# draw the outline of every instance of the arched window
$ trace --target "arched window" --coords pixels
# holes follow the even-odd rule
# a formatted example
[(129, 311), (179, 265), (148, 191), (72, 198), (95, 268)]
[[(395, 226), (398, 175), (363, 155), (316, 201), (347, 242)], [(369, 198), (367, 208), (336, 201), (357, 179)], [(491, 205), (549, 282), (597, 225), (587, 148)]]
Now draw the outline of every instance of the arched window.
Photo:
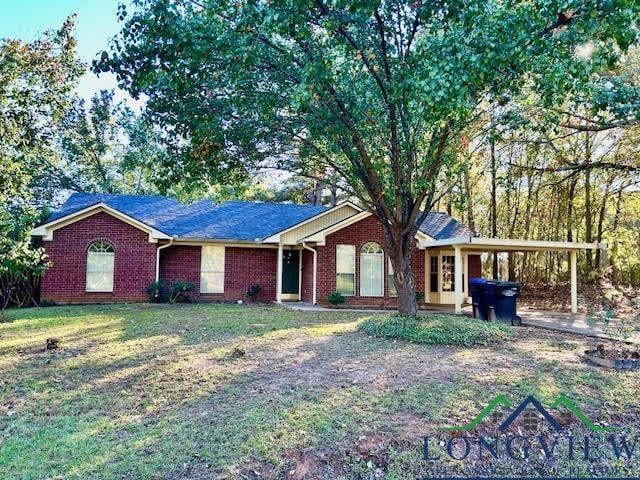
[(381, 247), (378, 243), (372, 242), (368, 242), (363, 245), (361, 249), (360, 262), (360, 296), (384, 296), (384, 255)]
[(87, 253), (86, 282), (86, 291), (91, 292), (112, 292), (114, 281), (114, 268), (115, 252), (112, 244), (103, 240), (92, 243), (89, 247)]

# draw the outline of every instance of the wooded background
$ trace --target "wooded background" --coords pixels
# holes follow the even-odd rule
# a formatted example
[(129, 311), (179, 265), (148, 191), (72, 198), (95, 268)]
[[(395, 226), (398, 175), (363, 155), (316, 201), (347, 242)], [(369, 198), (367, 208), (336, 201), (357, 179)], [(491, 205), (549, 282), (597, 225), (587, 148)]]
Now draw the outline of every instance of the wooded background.
[[(9, 38), (0, 43), (0, 105), (5, 113), (0, 121), (0, 251), (3, 305), (34, 301), (31, 292), (21, 297), (17, 292), (32, 289), (29, 271), (41, 273), (42, 251), (30, 245), (29, 228), (41, 221), (72, 192), (90, 192), (144, 194), (158, 193), (174, 196), (186, 202), (207, 197), (216, 202), (232, 199), (331, 203), (347, 197), (344, 191), (308, 177), (324, 177), (325, 171), (302, 177), (272, 171), (252, 171), (248, 176), (230, 176), (224, 181), (196, 173), (208, 171), (191, 164), (187, 169), (167, 146), (167, 131), (161, 131), (148, 117), (114, 100), (113, 92), (99, 91), (88, 104), (74, 93), (79, 76), (87, 67), (74, 56), (73, 17), (58, 31), (48, 33), (32, 44)], [(598, 242), (608, 243), (606, 258), (601, 251), (581, 253), (579, 273), (581, 282), (592, 283), (602, 276), (617, 285), (631, 286), (637, 294), (640, 283), (640, 126), (637, 120), (619, 121), (590, 117), (591, 108), (572, 99), (570, 111), (560, 107), (540, 112), (535, 96), (526, 96), (482, 107), (458, 143), (455, 161), (449, 162), (438, 179), (437, 209), (450, 213), (482, 236), (491, 237)], [(511, 254), (497, 265), (488, 257), (486, 272), (530, 283), (567, 281), (568, 272), (565, 254)], [(636, 89), (640, 86), (639, 51), (631, 47), (616, 75)], [(628, 95), (621, 104), (640, 107), (637, 90), (617, 89), (615, 95)]]

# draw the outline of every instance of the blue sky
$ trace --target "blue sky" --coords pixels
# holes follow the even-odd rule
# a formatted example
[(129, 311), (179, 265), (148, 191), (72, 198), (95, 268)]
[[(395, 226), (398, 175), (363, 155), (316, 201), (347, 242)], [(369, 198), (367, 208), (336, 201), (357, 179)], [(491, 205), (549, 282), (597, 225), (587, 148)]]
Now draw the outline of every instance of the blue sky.
[[(0, 17), (0, 38), (19, 38), (29, 42), (46, 30), (58, 28), (66, 18), (73, 13), (77, 13), (76, 35), (78, 42), (78, 56), (86, 62), (90, 62), (95, 56), (97, 52), (107, 48), (109, 39), (119, 31), (119, 25), (116, 15), (118, 3), (130, 3), (125, 0), (3, 0), (2, 5), (2, 13)], [(78, 91), (82, 96), (88, 98), (95, 91), (105, 88), (115, 88), (116, 84), (115, 79), (110, 75), (102, 75), (98, 77), (88, 71), (81, 79)], [(117, 98), (127, 99), (125, 92), (118, 92)]]

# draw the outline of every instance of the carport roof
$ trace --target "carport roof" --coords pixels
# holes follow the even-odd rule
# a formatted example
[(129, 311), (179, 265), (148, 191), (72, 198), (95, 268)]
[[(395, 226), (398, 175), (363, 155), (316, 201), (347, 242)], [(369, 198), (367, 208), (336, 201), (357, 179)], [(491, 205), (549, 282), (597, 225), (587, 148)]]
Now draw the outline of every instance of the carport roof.
[(474, 249), (476, 250), (499, 251), (563, 251), (593, 249), (606, 249), (606, 243), (593, 243), (579, 242), (557, 241), (523, 240), (515, 239), (504, 239), (463, 236), (465, 237), (450, 238), (438, 240), (427, 240), (420, 242), (419, 247), (425, 249), (443, 247), (459, 247), (466, 250)]

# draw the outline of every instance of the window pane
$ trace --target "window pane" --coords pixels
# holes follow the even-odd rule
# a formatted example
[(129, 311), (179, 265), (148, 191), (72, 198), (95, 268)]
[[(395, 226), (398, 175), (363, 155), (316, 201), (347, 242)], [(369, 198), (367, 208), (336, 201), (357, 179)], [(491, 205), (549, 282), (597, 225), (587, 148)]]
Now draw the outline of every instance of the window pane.
[(442, 277), (443, 275), (442, 284), (442, 291), (454, 291), (455, 265), (455, 260), (453, 256), (442, 256)]
[(397, 296), (397, 291), (394, 278), (395, 278), (392, 264), (390, 258), (388, 261), (388, 288), (389, 296)]
[(336, 256), (336, 269), (337, 273), (348, 273), (355, 274), (355, 245), (337, 245)]
[(355, 274), (343, 274), (337, 274), (336, 283), (336, 291), (344, 295), (355, 295)]
[(86, 278), (86, 290), (98, 292), (113, 292), (114, 265), (115, 253), (94, 252), (89, 251), (87, 255)]
[(224, 293), (225, 246), (210, 245), (202, 247), (201, 254), (201, 268), (200, 289), (201, 293)]
[(336, 245), (336, 291), (341, 294), (350, 296), (355, 295), (355, 245)]
[(383, 255), (379, 254), (361, 254), (361, 269), (360, 292), (361, 296), (383, 296)]
[(201, 293), (224, 293), (224, 272), (202, 272), (201, 277)]
[(437, 293), (438, 291), (438, 257), (430, 256), (430, 292)]
[(202, 249), (202, 258), (201, 269), (204, 271), (215, 271), (219, 272), (224, 271), (224, 256), (225, 252), (223, 246), (203, 246)]

